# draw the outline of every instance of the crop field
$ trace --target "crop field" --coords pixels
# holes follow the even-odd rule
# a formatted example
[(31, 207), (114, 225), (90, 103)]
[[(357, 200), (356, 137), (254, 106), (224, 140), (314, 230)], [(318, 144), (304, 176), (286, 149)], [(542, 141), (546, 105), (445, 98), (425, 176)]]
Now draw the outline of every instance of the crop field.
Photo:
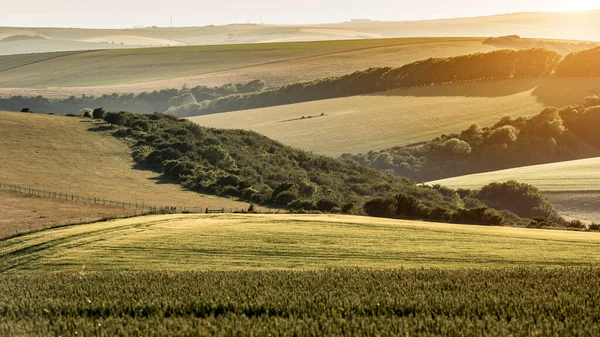
[(458, 177), (431, 182), (428, 184), (439, 184), (454, 188), (478, 188), (492, 182), (514, 180), (532, 184), (542, 191), (562, 214), (568, 217), (591, 221), (600, 222), (600, 157), (587, 159), (539, 165), (530, 166)]
[(408, 89), (402, 89), (380, 94), (325, 100), (288, 105), (194, 117), (190, 119), (201, 125), (220, 128), (252, 130), (291, 146), (316, 153), (332, 156), (338, 156), (344, 153), (356, 153), (393, 147), (432, 139), (444, 133), (458, 132), (475, 123), (484, 126), (495, 124), (503, 116), (517, 117), (539, 113), (545, 106), (562, 106), (578, 103), (586, 97), (600, 92), (600, 80), (593, 78), (585, 79), (568, 79), (549, 78), (540, 80), (522, 80), (498, 81), (445, 85)]
[(485, 185), (491, 182), (498, 181), (516, 180), (534, 185), (542, 191), (560, 192), (565, 191), (600, 191), (600, 158), (585, 159), (531, 166), (477, 174), (452, 178), (431, 182), (428, 184), (439, 184), (450, 187), (457, 188), (477, 188)]
[(458, 270), (420, 269), (405, 270), (336, 269), (332, 270), (294, 272), (286, 271), (185, 272), (42, 273), (27, 275), (0, 275), (0, 301), (3, 305), (0, 315), (0, 336), (214, 336), (317, 336), (321, 335), (352, 336), (593, 336), (600, 334), (599, 321), (600, 271), (596, 269), (478, 269)]
[[(204, 85), (209, 86), (243, 82), (260, 79), (273, 86), (330, 76), (336, 76), (371, 67), (396, 66), (431, 57), (444, 57), (495, 50), (495, 47), (484, 45), (481, 38), (404, 38), (400, 39), (378, 39), (232, 45), (202, 46), (88, 51), (57, 58), (55, 53), (48, 54), (48, 60), (42, 61), (44, 53), (35, 57), (42, 62), (31, 63), (25, 59), (20, 65), (14, 56), (0, 57), (0, 92), (2, 96), (39, 94), (47, 97), (120, 92), (136, 92)], [(33, 88), (30, 92), (19, 88)]]
[(278, 270), (300, 270), (330, 268), (405, 268), (426, 267), (451, 268), (501, 267), (553, 267), (568, 266), (591, 267), (600, 264), (600, 233), (456, 225), (335, 215), (235, 215), (182, 214), (149, 216), (62, 228), (57, 228), (0, 241), (0, 273), (35, 273), (47, 271), (62, 271), (74, 273), (81, 271), (147, 271)]
[(247, 204), (186, 191), (174, 184), (163, 183), (157, 173), (136, 169), (127, 144), (118, 140), (88, 119), (72, 118), (34, 114), (0, 112), (0, 151), (2, 158), (0, 162), (1, 182), (37, 189), (93, 197), (100, 197), (116, 201), (137, 202), (148, 205), (223, 208), (246, 208)]

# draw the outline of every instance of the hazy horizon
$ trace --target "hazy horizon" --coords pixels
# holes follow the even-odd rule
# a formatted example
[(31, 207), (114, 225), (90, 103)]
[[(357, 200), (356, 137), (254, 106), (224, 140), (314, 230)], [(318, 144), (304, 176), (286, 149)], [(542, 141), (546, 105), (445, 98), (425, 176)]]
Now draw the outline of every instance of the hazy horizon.
[(277, 1), (262, 0), (252, 3), (239, 0), (233, 0), (226, 3), (208, 3), (204, 1), (180, 1), (176, 8), (164, 1), (152, 0), (131, 0), (127, 1), (107, 0), (100, 3), (79, 2), (75, 3), (70, 0), (57, 0), (50, 2), (38, 0), (23, 0), (4, 8), (0, 15), (0, 27), (55, 27), (100, 28), (128, 28), (143, 26), (170, 26), (172, 17), (174, 26), (197, 26), (245, 23), (288, 24), (311, 24), (345, 22), (354, 19), (366, 19), (384, 21), (409, 21), (483, 16), (525, 12), (551, 12), (582, 11), (600, 9), (600, 5), (594, 0), (575, 0), (571, 1), (557, 0), (507, 0), (500, 3), (482, 4), (476, 0), (466, 0), (450, 3), (440, 0), (421, 0), (418, 7), (407, 1), (390, 2), (386, 0), (375, 0), (351, 6), (345, 1), (337, 0), (322, 1), (308, 0), (301, 2), (285, 0)]

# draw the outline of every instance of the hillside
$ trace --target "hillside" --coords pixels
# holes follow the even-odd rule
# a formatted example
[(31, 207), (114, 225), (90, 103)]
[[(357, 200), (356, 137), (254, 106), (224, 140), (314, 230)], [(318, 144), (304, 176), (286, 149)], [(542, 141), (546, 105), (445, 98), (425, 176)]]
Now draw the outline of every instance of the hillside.
[(493, 181), (499, 181), (516, 180), (532, 184), (540, 189), (560, 212), (566, 216), (600, 222), (600, 158), (586, 159), (517, 168), (458, 177), (430, 182), (427, 184), (438, 184), (454, 188), (477, 188), (485, 185)]
[(538, 80), (515, 80), (443, 85), (397, 90), (385, 93), (319, 101), (194, 117), (190, 119), (201, 125), (212, 127), (253, 130), (288, 145), (321, 154), (336, 156), (346, 153), (366, 152), (428, 140), (445, 133), (457, 132), (474, 123), (485, 125), (493, 124), (504, 116), (523, 116), (537, 113), (545, 106), (561, 106), (578, 103), (586, 97), (600, 92), (600, 84), (596, 78), (549, 78)]
[(309, 269), (338, 267), (398, 268), (403, 267), (428, 267), (453, 268), (538, 266), (594, 266), (600, 263), (600, 257), (596, 253), (600, 245), (600, 233), (588, 233), (453, 225), (345, 216), (321, 215), (165, 215), (113, 221), (105, 223), (48, 230), (0, 242), (0, 271), (13, 273), (53, 271), (88, 272), (115, 270), (171, 270), (236, 270)]
[(185, 191), (175, 185), (162, 183), (157, 173), (135, 169), (130, 150), (126, 144), (111, 136), (89, 120), (46, 115), (0, 112), (0, 152), (2, 156), (0, 163), (1, 181), (5, 183), (56, 192), (103, 198), (118, 201), (137, 202), (149, 205), (199, 207), (215, 207), (242, 208), (248, 205), (226, 199), (204, 196), (194, 192)]
[[(72, 50), (105, 49), (146, 46), (240, 44), (278, 42), (337, 40), (346, 39), (387, 38), (425, 36), (436, 36), (453, 37), (477, 35), (483, 37), (516, 34), (526, 37), (557, 39), (600, 40), (596, 24), (600, 15), (599, 11), (566, 13), (517, 13), (491, 16), (422, 21), (388, 22), (361, 20), (333, 24), (311, 25), (276, 25), (236, 24), (221, 26), (191, 27), (154, 27), (130, 29), (75, 29), (71, 28), (7, 27), (0, 28), (0, 39), (17, 35), (39, 35), (49, 40), (46, 44), (26, 43), (19, 46), (6, 46), (0, 50), (0, 54), (43, 52)], [(90, 41), (95, 44), (96, 48), (89, 48)]]
[[(260, 79), (265, 81), (268, 85), (275, 86), (328, 76), (336, 76), (371, 67), (386, 66), (398, 66), (429, 57), (444, 57), (495, 50), (494, 46), (484, 45), (482, 38), (407, 38), (336, 41), (232, 45), (110, 50), (87, 51), (65, 54), (58, 58), (56, 53), (35, 55), (36, 60), (32, 61), (16, 56), (0, 56), (0, 96), (25, 95), (42, 95), (46, 97), (68, 97), (72, 95), (94, 95), (117, 92), (138, 92), (201, 85), (216, 86), (229, 83), (237, 83)], [(37, 89), (27, 91), (21, 88)], [(152, 72), (146, 71), (151, 66)]]
[(106, 218), (113, 218), (137, 215), (141, 210), (128, 209), (114, 206), (113, 207), (60, 200), (33, 196), (16, 192), (4, 191), (0, 191), (0, 239), (20, 233), (28, 232), (58, 225), (64, 225), (72, 223), (81, 223), (100, 220)]

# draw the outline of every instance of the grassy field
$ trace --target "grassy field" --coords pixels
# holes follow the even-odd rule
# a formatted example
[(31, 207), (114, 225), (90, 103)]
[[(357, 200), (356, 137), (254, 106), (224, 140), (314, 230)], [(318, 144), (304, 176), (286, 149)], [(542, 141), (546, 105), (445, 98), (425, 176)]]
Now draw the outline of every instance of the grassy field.
[(364, 267), (370, 268), (430, 267), (455, 268), (538, 266), (597, 266), (600, 261), (597, 251), (600, 247), (600, 233), (576, 232), (454, 225), (347, 216), (323, 215), (223, 215), (188, 214), (153, 216), (48, 230), (0, 242), (0, 273), (37, 273), (46, 271), (91, 272), (101, 271), (212, 270), (263, 270), (280, 269), (293, 270)]
[(1, 181), (5, 183), (49, 191), (95, 197), (100, 197), (116, 201), (138, 202), (146, 205), (225, 208), (247, 207), (247, 204), (182, 190), (178, 185), (161, 182), (159, 175), (153, 172), (135, 169), (128, 146), (104, 131), (89, 120), (84, 119), (35, 114), (0, 112), (0, 152), (2, 156), (0, 163)]
[(32, 196), (15, 192), (4, 191), (0, 191), (0, 239), (19, 233), (29, 232), (59, 225), (63, 225), (73, 223), (80, 223), (96, 221), (101, 219), (134, 216), (138, 211), (117, 207), (78, 203), (65, 200), (59, 200)]
[[(432, 139), (443, 133), (459, 132), (474, 123), (485, 126), (497, 123), (502, 116), (515, 117), (539, 113), (545, 106), (562, 106), (581, 102), (586, 97), (600, 92), (600, 81), (596, 79), (565, 79), (550, 78), (539, 80), (523, 80), (499, 81), (446, 85), (397, 90), (386, 93), (318, 101), (259, 109), (217, 114), (190, 118), (195, 122), (202, 125), (220, 128), (237, 128), (253, 130), (288, 145), (326, 155), (337, 156), (343, 153), (356, 153), (382, 149)], [(315, 116), (308, 119), (303, 117)]]
[(371, 270), (361, 269), (294, 272), (282, 271), (190, 272), (171, 272), (43, 273), (28, 275), (0, 275), (0, 301), (3, 305), (0, 315), (0, 335), (7, 336), (337, 336), (597, 336), (600, 332), (598, 320), (600, 288), (596, 286), (600, 281), (599, 269), (564, 269), (548, 270), (532, 268), (501, 270), (490, 269), (448, 270), (417, 269), (413, 270)]
[(478, 188), (491, 182), (498, 181), (516, 180), (534, 185), (542, 191), (562, 214), (568, 217), (600, 222), (600, 158), (587, 159), (524, 167), (457, 177), (431, 182), (428, 184), (438, 184), (455, 188)]
[[(341, 75), (357, 70), (381, 66), (396, 66), (431, 57), (443, 57), (495, 50), (492, 46), (482, 45), (483, 38), (405, 38), (401, 39), (379, 39), (232, 45), (181, 47), (90, 51), (57, 58), (56, 53), (48, 54), (48, 59), (44, 61), (42, 55), (34, 56), (39, 62), (33, 63), (26, 59), (19, 64), (15, 56), (0, 57), (0, 86), (2, 95), (19, 94), (41, 94), (45, 96), (93, 94), (119, 92), (135, 92), (200, 85), (217, 85), (261, 79), (274, 86), (328, 76)], [(8, 90), (11, 88), (39, 88), (34, 91)], [(45, 90), (40, 88), (61, 87)]]

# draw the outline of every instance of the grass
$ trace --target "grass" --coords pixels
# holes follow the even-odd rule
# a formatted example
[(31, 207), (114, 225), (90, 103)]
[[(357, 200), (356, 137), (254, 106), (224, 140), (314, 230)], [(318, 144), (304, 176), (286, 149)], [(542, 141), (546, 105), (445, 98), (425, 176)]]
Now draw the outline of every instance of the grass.
[(600, 264), (600, 256), (596, 253), (600, 247), (600, 233), (557, 231), (441, 224), (334, 215), (220, 215), (188, 214), (140, 217), (94, 224), (55, 229), (34, 233), (0, 242), (0, 273), (37, 273), (49, 271), (75, 272), (82, 271), (142, 271), (275, 270), (296, 270), (363, 267), (370, 268), (430, 267), (447, 268), (513, 267), (540, 266), (553, 267), (568, 266), (591, 267)]
[(132, 216), (136, 214), (135, 210), (122, 208), (79, 203), (71, 201), (37, 197), (16, 192), (0, 191), (0, 239), (14, 234), (34, 231), (58, 225), (63, 225), (73, 223), (78, 223), (91, 222), (106, 218)]
[(43, 273), (27, 275), (0, 275), (0, 301), (3, 305), (0, 315), (0, 336), (299, 336), (597, 336), (600, 332), (598, 324), (600, 271), (596, 269), (567, 269), (547, 270), (534, 268), (501, 270), (367, 270), (361, 269), (294, 272), (281, 271), (193, 272), (167, 272)]
[(454, 188), (478, 188), (494, 181), (516, 180), (534, 185), (542, 191), (562, 214), (570, 218), (574, 218), (600, 222), (600, 158), (586, 159), (531, 166), (457, 177), (432, 182), (428, 184), (439, 184)]
[(244, 208), (248, 205), (228, 199), (202, 195), (194, 192), (182, 190), (178, 185), (162, 182), (158, 173), (135, 169), (128, 146), (103, 130), (101, 125), (94, 124), (89, 119), (71, 118), (46, 115), (0, 112), (0, 152), (2, 156), (0, 163), (1, 181), (5, 183), (43, 190), (84, 196), (104, 198), (108, 200), (143, 203), (147, 205), (222, 208)]
[[(89, 94), (138, 91), (201, 85), (216, 85), (261, 79), (272, 85), (278, 85), (327, 76), (339, 75), (376, 66), (398, 66), (429, 57), (445, 57), (496, 49), (482, 44), (482, 38), (404, 38), (398, 39), (346, 40), (336, 41), (202, 46), (90, 51), (54, 59), (31, 64), (25, 60), (19, 68), (14, 56), (0, 57), (0, 88), (32, 88), (65, 87), (65, 95), (74, 93), (74, 87), (88, 87), (105, 86), (94, 91), (86, 88), (78, 94)], [(3, 64), (9, 64), (13, 69), (7, 71)], [(40, 54), (35, 58), (44, 58)]]
[[(546, 106), (561, 106), (578, 103), (586, 97), (600, 92), (599, 79), (567, 79), (549, 78), (548, 79), (499, 81), (446, 85), (397, 90), (386, 93), (318, 101), (289, 105), (195, 117), (190, 119), (201, 125), (220, 128), (237, 128), (253, 130), (285, 144), (324, 155), (337, 156), (344, 153), (356, 153), (383, 149), (432, 139), (444, 133), (459, 132), (474, 123), (484, 126), (494, 124), (503, 116), (515, 117), (539, 113)], [(323, 117), (306, 119), (301, 116), (314, 116), (326, 113)]]
[(498, 181), (516, 180), (534, 185), (542, 191), (556, 192), (575, 191), (600, 191), (600, 158), (586, 159), (515, 168), (498, 171), (476, 174), (452, 178), (431, 182), (428, 184), (439, 184), (450, 187), (459, 188), (477, 188), (485, 185), (491, 182)]

